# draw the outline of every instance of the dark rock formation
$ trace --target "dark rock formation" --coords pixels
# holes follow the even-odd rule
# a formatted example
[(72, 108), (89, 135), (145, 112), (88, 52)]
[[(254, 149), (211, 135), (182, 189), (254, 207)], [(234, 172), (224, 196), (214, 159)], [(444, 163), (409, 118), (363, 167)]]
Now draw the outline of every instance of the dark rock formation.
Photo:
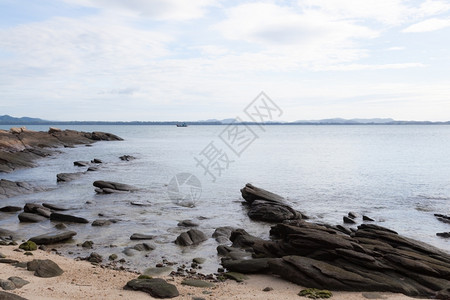
[(42, 206), (55, 211), (65, 211), (69, 209), (58, 205), (57, 205), (49, 203), (43, 203)]
[(62, 275), (64, 271), (54, 262), (50, 260), (46, 259), (47, 260), (34, 260), (30, 262), (27, 263), (27, 269), (30, 271), (35, 271), (34, 275), (40, 277), (47, 278), (54, 277)]
[(50, 220), (55, 221), (67, 222), (80, 223), (89, 223), (89, 221), (87, 219), (70, 215), (58, 213), (53, 212), (55, 213), (51, 213), (50, 218)]
[(273, 223), (282, 222), (285, 220), (293, 220), (302, 219), (302, 214), (286, 204), (284, 198), (278, 195), (260, 188), (258, 188), (248, 183), (241, 191), (242, 196), (246, 201), (249, 206), (248, 215), (251, 219), (261, 221), (269, 222)]
[(0, 211), (3, 212), (17, 212), (22, 210), (22, 208), (21, 207), (13, 206), (6, 206), (1, 208), (0, 207)]
[(22, 297), (15, 294), (10, 293), (2, 291), (0, 291), (0, 299), (5, 300), (27, 300), (27, 299)]
[(445, 238), (450, 238), (450, 232), (444, 232), (440, 233), (436, 233), (437, 236)]
[(271, 228), (272, 240), (266, 241), (253, 237), (241, 229), (233, 232), (231, 238), (234, 247), (238, 246), (251, 252), (254, 257), (264, 257), (259, 259), (247, 260), (223, 260), (222, 264), (229, 270), (243, 273), (262, 272), (270, 272), (295, 283), (309, 287), (353, 291), (385, 291), (403, 293), (410, 296), (431, 297), (448, 286), (450, 278), (450, 255), (428, 245), (400, 236), (394, 231), (375, 225), (361, 224), (355, 233), (348, 235), (327, 226), (300, 221), (290, 224), (277, 224)]
[(129, 185), (115, 182), (105, 181), (95, 181), (93, 184), (97, 189), (94, 190), (98, 193), (105, 193), (110, 194), (108, 193), (125, 192), (130, 192), (135, 191), (138, 189), (136, 187)]
[(450, 216), (445, 215), (441, 214), (434, 214), (434, 215), (439, 221), (450, 224)]
[(169, 284), (164, 279), (156, 278), (151, 279), (134, 279), (128, 282), (125, 288), (142, 291), (147, 293), (156, 298), (171, 298), (179, 296), (179, 293), (175, 285)]
[(98, 227), (111, 225), (113, 223), (109, 220), (105, 219), (97, 219), (92, 222), (92, 226), (96, 226)]
[(72, 231), (66, 231), (62, 232), (58, 231), (41, 235), (30, 238), (29, 240), (35, 243), (40, 245), (45, 244), (43, 245), (59, 243), (70, 239), (77, 234), (76, 232)]
[(216, 240), (217, 242), (222, 244), (230, 241), (229, 239), (231, 235), (232, 231), (234, 231), (236, 228), (229, 226), (226, 226), (222, 227), (217, 227), (212, 235)]
[(89, 162), (87, 161), (77, 161), (73, 162), (74, 166), (83, 167), (87, 167), (89, 166)]
[(195, 245), (207, 240), (207, 238), (205, 234), (199, 230), (193, 229), (188, 230), (190, 231), (184, 232), (178, 236), (175, 242), (178, 245), (182, 246), (186, 246)]
[(0, 130), (0, 172), (9, 172), (21, 168), (26, 168), (36, 166), (32, 161), (55, 153), (54, 148), (66, 146), (71, 146), (79, 144), (89, 144), (98, 141), (118, 141), (123, 139), (112, 134), (100, 132), (80, 132), (72, 130), (59, 130), (55, 128), (46, 132), (40, 132), (28, 130), (25, 128), (12, 128), (10, 131)]

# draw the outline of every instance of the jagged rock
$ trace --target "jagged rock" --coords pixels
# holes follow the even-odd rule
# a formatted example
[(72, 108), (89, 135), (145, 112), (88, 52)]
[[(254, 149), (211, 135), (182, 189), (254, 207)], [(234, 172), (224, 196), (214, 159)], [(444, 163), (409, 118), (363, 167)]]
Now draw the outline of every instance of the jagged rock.
[(77, 172), (73, 173), (60, 173), (56, 175), (57, 179), (57, 182), (68, 182), (77, 179), (83, 174), (85, 174), (85, 172)]
[(55, 221), (67, 222), (80, 223), (89, 223), (89, 221), (87, 219), (70, 215), (58, 213), (53, 212), (55, 213), (51, 213), (50, 218), (50, 220)]
[(365, 215), (363, 215), (363, 221), (375, 221), (375, 220)]
[(350, 218), (346, 216), (343, 217), (343, 222), (349, 224), (356, 224), (356, 221), (351, 218)]
[(0, 207), (0, 211), (3, 212), (17, 212), (22, 210), (22, 208), (21, 207), (13, 206), (5, 206), (1, 208)]
[(58, 231), (41, 235), (30, 238), (29, 240), (39, 245), (45, 245), (59, 243), (70, 239), (77, 234), (73, 231), (66, 231), (62, 232)]
[(74, 166), (83, 167), (87, 167), (89, 166), (89, 162), (87, 161), (77, 161), (73, 162)]
[(40, 277), (47, 278), (54, 277), (62, 275), (64, 271), (54, 262), (50, 260), (46, 259), (47, 260), (34, 260), (30, 262), (27, 263), (27, 269), (30, 271), (35, 271), (34, 275)]
[(99, 193), (106, 193), (125, 192), (130, 192), (138, 190), (136, 187), (129, 185), (115, 182), (105, 181), (96, 181), (92, 184), (96, 187), (97, 187), (96, 192)]
[(199, 226), (199, 224), (194, 222), (195, 221), (189, 220), (184, 220), (180, 221), (177, 225), (177, 226), (184, 227), (195, 227)]
[(149, 294), (153, 297), (158, 298), (171, 298), (179, 296), (179, 293), (175, 285), (167, 283), (164, 279), (158, 278), (151, 279), (134, 279), (130, 281), (126, 284), (126, 288), (143, 291)]
[(205, 234), (199, 230), (193, 229), (188, 230), (190, 231), (184, 232), (178, 236), (175, 242), (178, 245), (182, 246), (186, 246), (195, 245), (207, 240), (207, 238)]
[(91, 159), (91, 163), (101, 164), (104, 162), (102, 160), (95, 158), (92, 160)]
[(434, 214), (434, 215), (439, 221), (450, 224), (450, 216), (445, 215), (441, 214)]
[(153, 235), (149, 235), (137, 233), (135, 233), (130, 236), (131, 241), (132, 240), (149, 240), (154, 238), (154, 236)]
[(34, 223), (43, 221), (47, 220), (47, 218), (37, 214), (31, 213), (27, 213), (23, 212), (18, 215), (20, 222), (29, 222)]
[(348, 216), (348, 218), (352, 219), (356, 219), (358, 216), (358, 214), (354, 212), (349, 212), (347, 216)]

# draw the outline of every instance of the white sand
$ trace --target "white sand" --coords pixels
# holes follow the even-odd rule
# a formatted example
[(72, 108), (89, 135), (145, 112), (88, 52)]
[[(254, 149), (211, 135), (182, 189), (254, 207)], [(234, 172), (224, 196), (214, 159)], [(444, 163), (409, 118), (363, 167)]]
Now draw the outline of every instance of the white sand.
[[(0, 252), (9, 258), (21, 261), (29, 261), (33, 259), (51, 259), (64, 270), (64, 274), (58, 277), (50, 278), (41, 278), (34, 276), (32, 272), (6, 264), (0, 264), (0, 279), (6, 279), (11, 276), (18, 276), (31, 282), (20, 289), (8, 291), (31, 300), (72, 299), (125, 299), (136, 300), (153, 298), (144, 292), (123, 290), (123, 286), (130, 280), (138, 276), (134, 273), (123, 271), (116, 271), (95, 266), (85, 261), (78, 261), (39, 250), (33, 252), (34, 256), (26, 256), (22, 253), (13, 251), (16, 247), (6, 246), (0, 246)], [(195, 297), (202, 297), (206, 299), (265, 299), (269, 300), (278, 299), (308, 299), (297, 295), (302, 287), (268, 275), (252, 275), (243, 283), (238, 283), (229, 280), (223, 283), (217, 283), (214, 288), (203, 288), (189, 287), (180, 285), (182, 278), (175, 278), (175, 282), (181, 295), (175, 299), (191, 299)], [(360, 292), (333, 292), (333, 299), (340, 300), (366, 299)], [(415, 299), (400, 294), (384, 293), (377, 293), (387, 299)], [(266, 292), (261, 290), (268, 286), (272, 287), (274, 291)], [(203, 290), (211, 293), (203, 295)], [(170, 277), (164, 278), (170, 280)]]

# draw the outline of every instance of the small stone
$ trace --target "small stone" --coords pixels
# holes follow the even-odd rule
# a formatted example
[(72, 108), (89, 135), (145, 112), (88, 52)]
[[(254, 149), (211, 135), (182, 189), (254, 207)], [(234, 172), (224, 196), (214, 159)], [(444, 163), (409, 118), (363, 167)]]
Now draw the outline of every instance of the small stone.
[(105, 226), (110, 225), (113, 223), (110, 220), (98, 219), (92, 222), (92, 226)]
[(130, 236), (131, 241), (132, 240), (149, 240), (154, 238), (154, 236), (152, 235), (143, 234), (139, 233), (135, 233)]
[(203, 264), (206, 260), (205, 258), (197, 257), (193, 259), (193, 263), (194, 262), (198, 264)]
[(37, 250), (37, 246), (35, 242), (31, 241), (26, 241), (28, 242), (25, 242), (21, 244), (20, 244), (19, 248), (24, 250), (27, 251), (33, 251)]
[(27, 256), (32, 256), (33, 254), (34, 253), (28, 251), (23, 254)]
[(86, 260), (92, 263), (101, 263), (103, 260), (102, 256), (99, 254), (95, 252), (92, 252), (89, 257), (86, 258)]
[(349, 224), (356, 224), (356, 222), (352, 219), (346, 216), (343, 217), (343, 222)]
[(87, 248), (92, 249), (93, 247), (94, 242), (92, 241), (86, 241), (81, 245), (83, 248)]
[(367, 216), (363, 215), (363, 221), (375, 221), (375, 220)]
[(118, 258), (117, 254), (112, 254), (108, 257), (110, 258), (108, 259), (113, 261), (117, 259)]
[(66, 225), (62, 223), (59, 223), (55, 225), (55, 228), (62, 230), (62, 229), (66, 229), (68, 227)]

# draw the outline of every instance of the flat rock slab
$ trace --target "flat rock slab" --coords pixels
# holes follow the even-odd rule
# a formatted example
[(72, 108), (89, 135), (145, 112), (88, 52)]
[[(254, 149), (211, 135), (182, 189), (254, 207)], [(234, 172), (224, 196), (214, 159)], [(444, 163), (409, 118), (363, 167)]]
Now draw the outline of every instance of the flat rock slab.
[(0, 299), (5, 300), (27, 300), (27, 299), (22, 297), (15, 294), (10, 293), (2, 291), (0, 291)]
[(52, 213), (50, 216), (50, 220), (55, 221), (65, 222), (82, 223), (89, 223), (89, 221), (87, 219), (70, 215), (58, 213)]
[(20, 222), (26, 222), (35, 223), (44, 221), (49, 220), (45, 217), (37, 214), (31, 213), (27, 213), (23, 212), (18, 215)]
[(55, 211), (65, 211), (69, 210), (68, 208), (60, 206), (55, 204), (47, 203), (43, 203), (42, 206)]
[(150, 240), (154, 238), (156, 236), (152, 235), (143, 234), (137, 233), (135, 233), (130, 236), (131, 241), (132, 240)]
[(127, 184), (117, 183), (118, 182), (104, 181), (96, 181), (92, 184), (96, 187), (102, 189), (107, 189), (121, 191), (134, 191), (138, 190), (138, 188)]
[(210, 288), (215, 286), (215, 284), (207, 281), (192, 279), (186, 279), (181, 282), (182, 285), (192, 286), (195, 287), (206, 288)]
[(0, 211), (3, 212), (17, 212), (22, 210), (22, 207), (12, 206), (7, 206), (0, 208)]
[(179, 293), (175, 285), (167, 283), (164, 279), (155, 278), (153, 279), (134, 279), (130, 281), (126, 284), (126, 288), (145, 292), (156, 298), (173, 298), (179, 296)]
[(75, 231), (66, 231), (62, 232), (58, 231), (59, 232), (54, 232), (41, 235), (30, 238), (29, 240), (35, 242), (36, 244), (45, 245), (59, 243), (70, 239), (77, 234)]
[(50, 260), (46, 259), (47, 260), (34, 260), (30, 262), (27, 263), (27, 269), (30, 271), (35, 271), (34, 275), (38, 277), (48, 278), (62, 275), (64, 272), (56, 263)]

